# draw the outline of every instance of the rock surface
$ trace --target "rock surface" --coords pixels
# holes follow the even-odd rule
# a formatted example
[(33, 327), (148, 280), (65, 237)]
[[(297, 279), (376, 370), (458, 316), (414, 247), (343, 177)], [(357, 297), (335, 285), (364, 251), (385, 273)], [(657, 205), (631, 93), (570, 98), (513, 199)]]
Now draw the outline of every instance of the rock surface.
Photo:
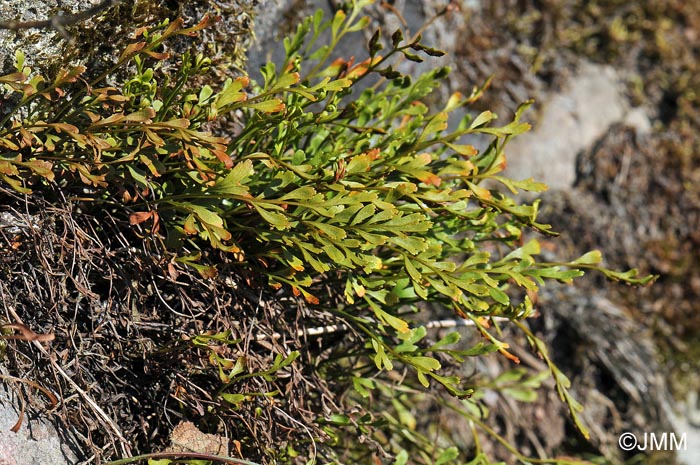
[[(0, 66), (6, 73), (10, 72), (15, 57), (14, 53), (17, 48), (22, 49), (27, 56), (29, 66), (42, 63), (54, 61), (64, 53), (67, 44), (60, 37), (58, 31), (51, 29), (26, 29), (17, 31), (0, 28)], [(59, 11), (59, 2), (55, 0), (4, 0), (0, 5), (0, 20), (25, 22), (30, 21), (42, 21)], [(102, 0), (70, 0), (61, 2), (64, 13), (75, 13), (91, 7), (97, 4)]]
[(631, 111), (624, 95), (617, 72), (612, 67), (583, 62), (575, 76), (571, 77), (562, 90), (545, 98), (538, 120), (534, 124), (533, 130), (513, 139), (507, 148), (508, 166), (504, 175), (517, 179), (533, 178), (547, 184), (550, 189), (570, 189), (576, 180), (576, 160), (579, 153), (589, 148), (608, 131), (613, 124), (625, 121), (635, 125), (639, 131), (648, 131), (650, 124), (642, 109)]
[(10, 430), (18, 421), (20, 412), (17, 406), (19, 402), (17, 396), (4, 386), (0, 384), (0, 465), (35, 465), (39, 464), (68, 465), (78, 463), (77, 457), (61, 440), (59, 434), (54, 426), (46, 417), (44, 411), (35, 416), (35, 410), (31, 408), (31, 413), (26, 413), (19, 429), (16, 433)]
[(185, 421), (181, 421), (173, 430), (171, 434), (171, 446), (168, 451), (171, 452), (194, 452), (210, 454), (222, 456), (228, 456), (228, 439), (224, 437), (211, 434), (204, 433), (200, 430), (191, 422)]
[[(200, 41), (181, 39), (174, 49), (180, 52), (191, 47), (211, 57), (216, 67), (241, 70), (245, 60), (243, 46), (250, 38), (249, 32), (252, 25), (252, 12), (258, 0), (175, 0), (164, 2), (152, 0), (124, 0), (111, 7), (103, 10), (91, 17), (64, 28), (69, 39), (54, 28), (0, 29), (0, 71), (4, 74), (14, 71), (15, 50), (22, 50), (26, 57), (26, 64), (37, 71), (46, 72), (70, 62), (71, 64), (97, 62), (103, 66), (111, 64), (127, 44), (133, 41), (133, 31), (139, 27), (156, 25), (166, 19), (172, 20), (181, 16), (188, 25), (196, 23), (206, 14), (219, 16), (222, 20), (212, 28), (202, 32)], [(65, 16), (79, 14), (103, 2), (103, 0), (3, 0), (0, 4), (0, 21), (42, 21), (61, 15)]]

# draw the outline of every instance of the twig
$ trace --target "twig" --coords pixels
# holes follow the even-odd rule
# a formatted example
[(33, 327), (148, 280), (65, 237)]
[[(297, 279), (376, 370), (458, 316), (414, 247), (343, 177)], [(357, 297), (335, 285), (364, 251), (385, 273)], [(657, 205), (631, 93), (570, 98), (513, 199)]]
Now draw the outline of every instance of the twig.
[(37, 389), (45, 395), (50, 400), (51, 404), (51, 409), (55, 408), (58, 403), (57, 397), (50, 391), (48, 389), (33, 381), (28, 379), (15, 377), (15, 376), (0, 374), (0, 379), (2, 379), (20, 382), (27, 384)]
[(63, 27), (72, 25), (92, 17), (112, 6), (119, 4), (122, 0), (105, 0), (98, 4), (79, 13), (69, 15), (57, 14), (45, 20), (39, 20), (22, 22), (16, 21), (0, 21), (0, 29), (16, 30), (38, 28), (52, 28), (59, 32), (66, 40), (71, 40), (70, 36)]
[(157, 459), (171, 459), (175, 460), (179, 457), (187, 459), (192, 459), (216, 461), (228, 464), (241, 465), (261, 465), (259, 463), (243, 460), (210, 454), (191, 452), (176, 453), (168, 452), (163, 452), (159, 453), (151, 453), (117, 460), (105, 463), (104, 465), (124, 465), (133, 463), (144, 460)]
[(8, 340), (12, 340), (17, 339), (32, 342), (32, 341), (45, 342), (53, 341), (55, 337), (53, 333), (45, 334), (40, 334), (35, 332), (25, 325), (17, 323), (6, 324), (0, 325), (0, 330), (5, 329), (13, 329), (19, 331), (21, 335), (10, 335), (0, 334), (0, 338)]
[[(351, 326), (344, 323), (331, 325), (299, 329), (296, 334), (297, 338), (311, 337), (341, 332), (346, 332), (351, 330)], [(427, 329), (440, 329), (460, 327), (468, 327), (476, 325), (472, 320), (456, 319), (450, 319), (448, 320), (436, 320), (427, 322), (423, 326)], [(269, 339), (276, 340), (283, 338), (283, 334), (276, 332), (271, 335), (261, 334), (256, 335), (255, 339), (258, 341)], [(496, 322), (506, 322), (511, 320), (505, 317), (491, 317)]]
[[(0, 374), (0, 379), (1, 379), (25, 383), (37, 389), (49, 398), (51, 404), (51, 409), (55, 408), (58, 403), (58, 400), (54, 394), (44, 387), (31, 380), (16, 377), (9, 375)], [(25, 409), (25, 403), (24, 398), (19, 392), (19, 396), (21, 403), (21, 407), (18, 419), (16, 423), (10, 430), (17, 433), (23, 421)]]

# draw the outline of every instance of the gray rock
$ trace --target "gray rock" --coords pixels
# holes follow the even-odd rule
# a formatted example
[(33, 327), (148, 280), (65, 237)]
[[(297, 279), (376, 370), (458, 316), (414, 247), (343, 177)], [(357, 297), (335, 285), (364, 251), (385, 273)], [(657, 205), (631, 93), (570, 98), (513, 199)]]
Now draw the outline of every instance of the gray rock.
[[(56, 29), (48, 28), (44, 29), (36, 28), (18, 30), (0, 29), (0, 67), (6, 73), (11, 72), (15, 57), (15, 50), (20, 49), (25, 53), (27, 65), (34, 67), (56, 62), (64, 55), (69, 45)], [(3, 0), (0, 4), (0, 20), (24, 22), (33, 21), (42, 21), (58, 14), (75, 14), (101, 3), (102, 0), (66, 0), (59, 2), (55, 0)]]
[[(142, 26), (152, 26), (166, 19), (184, 18), (187, 25), (196, 24), (206, 13), (221, 16), (221, 22), (202, 32), (199, 39), (191, 40), (181, 39), (176, 47), (170, 51), (182, 52), (184, 48), (207, 54), (217, 66), (221, 60), (224, 68), (241, 70), (245, 59), (243, 46), (249, 39), (253, 9), (259, 0), (174, 0), (167, 2), (151, 0), (136, 0), (132, 2), (122, 1), (89, 17), (64, 28), (70, 41), (55, 28), (0, 29), (0, 74), (14, 72), (15, 50), (22, 50), (26, 57), (26, 64), (35, 70), (43, 73), (67, 64), (90, 63), (97, 60), (109, 65), (116, 59), (127, 44), (133, 41), (133, 31)], [(72, 15), (82, 13), (104, 2), (100, 0), (1, 0), (0, 5), (0, 21), (7, 22), (43, 21), (61, 15)]]
[(629, 105), (622, 92), (619, 76), (612, 67), (583, 62), (578, 73), (570, 78), (568, 83), (561, 92), (551, 95), (544, 101), (540, 116), (532, 131), (517, 137), (506, 148), (508, 164), (505, 175), (517, 179), (533, 178), (547, 184), (550, 189), (567, 189), (573, 186), (576, 179), (576, 158), (581, 151), (589, 148), (608, 131), (613, 124), (623, 122), (636, 128), (641, 132), (648, 131), (650, 127), (649, 118), (642, 109), (629, 110)]
[(20, 427), (16, 433), (10, 430), (19, 419), (19, 401), (16, 395), (4, 385), (0, 385), (0, 465), (35, 465), (39, 464), (66, 465), (79, 463), (77, 457), (62, 441), (57, 430), (46, 417), (44, 412), (39, 412), (38, 416), (33, 408), (28, 408)]
[(670, 407), (666, 406), (668, 415), (669, 415), (673, 426), (673, 431), (679, 440), (685, 439), (684, 446), (679, 449), (676, 453), (678, 460), (686, 465), (695, 465), (700, 463), (700, 423), (696, 422), (700, 419), (700, 411), (697, 404), (698, 393), (692, 392), (688, 397), (688, 401), (684, 403), (679, 403), (674, 412)]
[(574, 396), (585, 406), (580, 416), (590, 429), (591, 441), (608, 459), (622, 460), (622, 452), (618, 445), (619, 436), (627, 431), (636, 434), (646, 432), (658, 434), (673, 431), (674, 426), (665, 406), (672, 402), (672, 397), (665, 384), (665, 380), (655, 354), (655, 344), (650, 331), (624, 308), (614, 303), (593, 289), (547, 283), (540, 293), (543, 320), (543, 334), (550, 344), (555, 361), (571, 379)]

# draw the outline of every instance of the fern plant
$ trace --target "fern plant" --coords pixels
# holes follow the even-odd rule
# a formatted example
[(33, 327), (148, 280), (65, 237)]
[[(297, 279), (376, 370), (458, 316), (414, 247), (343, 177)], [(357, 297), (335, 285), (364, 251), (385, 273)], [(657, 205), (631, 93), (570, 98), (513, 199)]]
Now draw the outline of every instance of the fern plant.
[[(416, 432), (406, 436), (406, 407), (401, 405), (424, 390), (458, 399), (456, 407), (475, 427), (497, 436), (474, 409), (478, 398), (466, 380), (445, 372), (443, 364), (460, 365), (464, 358), (498, 352), (517, 364), (494, 324), (497, 318), (511, 320), (545, 361), (560, 396), (582, 434), (588, 434), (578, 415), (582, 407), (569, 393), (570, 381), (553, 363), (544, 343), (529, 330), (526, 320), (535, 314), (531, 297), (548, 279), (568, 283), (590, 269), (631, 284), (648, 284), (654, 277), (638, 277), (636, 270), (618, 272), (600, 267), (601, 255), (597, 250), (562, 264), (540, 260), (538, 241), (522, 242), (526, 229), (554, 236), (548, 225), (537, 223), (539, 201), (523, 205), (510, 196), (520, 190), (540, 192), (547, 187), (533, 180), (511, 180), (499, 175), (505, 164), (504, 148), (510, 139), (531, 128), (520, 119), (530, 102), (521, 105), (507, 124), (497, 125), (494, 113), (467, 114), (449, 131), (450, 114), (475, 102), (487, 87), (452, 95), (438, 112), (421, 103), (450, 71), (440, 67), (414, 79), (395, 70), (396, 58), (418, 61), (443, 53), (422, 43), (420, 37), (405, 40), (400, 30), (392, 34), (384, 52), (380, 30), (371, 37), (368, 58), (359, 63), (332, 54), (345, 35), (367, 28), (369, 20), (360, 13), (370, 1), (360, 0), (325, 23), (320, 12), (300, 24), (295, 35), (285, 40), (286, 63), (278, 69), (271, 62), (262, 69), (263, 81), (256, 85), (243, 75), (216, 87), (193, 85), (197, 78), (207, 74), (209, 59), (185, 54), (173, 75), (160, 67), (166, 56), (159, 47), (174, 35), (192, 35), (215, 20), (208, 17), (194, 27), (184, 28), (181, 21), (141, 29), (114, 67), (101, 75), (88, 78), (84, 66), (63, 70), (52, 81), (33, 74), (18, 52), (15, 73), (0, 78), (15, 107), (0, 124), (0, 179), (19, 193), (64, 191), (93, 208), (123, 212), (140, 236), (170, 260), (170, 273), (185, 265), (214, 280), (220, 271), (208, 252), (217, 250), (234, 258), (226, 273), (253, 270), (275, 288), (282, 288), (338, 316), (364, 336), (359, 352), (371, 365), (347, 365), (342, 380), (354, 389), (353, 399), (369, 413), (356, 419), (344, 413), (318, 419), (333, 463), (371, 463), (372, 458), (354, 450), (348, 437), (360, 441), (368, 436), (393, 454), (392, 463), (490, 463), (481, 451), (469, 459), (450, 447), (442, 448)], [(429, 344), (426, 327), (415, 318), (422, 301), (443, 307), (474, 326), (486, 341), (468, 349), (456, 348), (458, 333)], [(223, 382), (218, 394), (232, 409), (248, 399), (234, 390), (240, 376), (274, 376), (274, 370), (250, 375), (237, 361), (212, 355), (209, 359)], [(519, 400), (531, 400), (543, 377), (527, 378), (521, 373), (507, 389)], [(106, 84), (108, 78), (121, 69), (130, 69), (134, 75), (118, 86)], [(403, 366), (413, 373), (401, 383), (385, 375)], [(476, 134), (492, 138), (481, 152), (467, 141)], [(300, 362), (293, 353), (279, 357), (277, 368)], [(380, 82), (360, 92), (358, 84), (372, 74)], [(373, 411), (375, 405), (391, 405), (395, 415)], [(282, 456), (289, 460), (301, 453), (290, 447)], [(318, 45), (323, 31), (330, 32), (330, 43)], [(333, 296), (341, 296), (344, 304), (332, 306)], [(560, 458), (556, 463), (576, 463)], [(238, 343), (226, 336), (226, 344)]]

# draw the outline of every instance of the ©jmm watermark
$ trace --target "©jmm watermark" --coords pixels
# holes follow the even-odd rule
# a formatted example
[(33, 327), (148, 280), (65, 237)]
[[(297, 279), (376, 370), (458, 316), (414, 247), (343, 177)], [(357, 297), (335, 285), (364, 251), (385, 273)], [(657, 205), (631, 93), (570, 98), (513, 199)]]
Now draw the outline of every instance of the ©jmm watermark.
[(645, 432), (641, 434), (636, 435), (630, 432), (624, 432), (619, 436), (618, 443), (621, 450), (628, 451), (634, 450), (642, 452), (647, 451), (674, 451), (687, 450), (687, 440), (686, 433), (682, 433), (679, 437), (675, 432), (665, 432), (658, 434), (653, 432), (649, 433)]

